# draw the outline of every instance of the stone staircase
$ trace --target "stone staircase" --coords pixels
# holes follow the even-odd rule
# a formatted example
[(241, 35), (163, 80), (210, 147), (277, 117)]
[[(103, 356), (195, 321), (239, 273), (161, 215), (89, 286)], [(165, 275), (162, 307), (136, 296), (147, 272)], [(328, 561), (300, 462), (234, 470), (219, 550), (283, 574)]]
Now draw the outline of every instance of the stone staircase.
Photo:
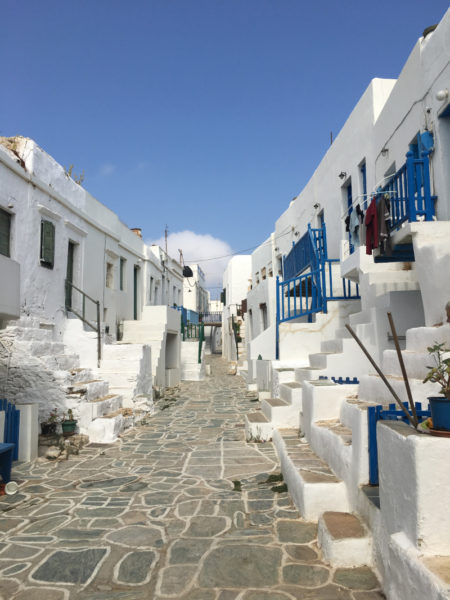
[[(124, 321), (122, 342), (128, 344), (144, 344), (151, 347), (151, 369), (153, 381), (153, 385), (163, 389), (167, 386), (170, 387), (179, 382), (180, 373), (179, 354), (179, 345), (175, 349), (172, 344), (176, 343), (175, 336), (179, 341), (180, 333), (180, 313), (174, 309), (162, 305), (160, 306), (144, 306), (141, 320)], [(172, 355), (177, 354), (176, 365), (166, 364), (167, 352)], [(168, 339), (170, 335), (173, 340), (169, 343)], [(172, 347), (169, 353), (169, 345)]]
[(0, 338), (2, 350), (8, 349), (8, 368), (4, 375), (4, 395), (17, 404), (36, 403), (39, 407), (39, 421), (45, 420), (56, 407), (58, 415), (63, 415), (68, 409), (72, 410), (81, 433), (89, 435), (91, 441), (106, 442), (114, 441), (124, 428), (133, 424), (133, 417), (124, 413), (121, 395), (110, 393), (108, 382), (99, 378), (93, 369), (80, 367), (80, 356), (72, 352), (68, 352), (64, 342), (54, 341), (53, 326), (34, 318), (23, 317), (0, 332)]
[(122, 395), (123, 401), (123, 407), (131, 408), (136, 416), (142, 413), (147, 415), (153, 413), (152, 371), (151, 346), (143, 344), (130, 344), (122, 342), (104, 345), (100, 369), (98, 369), (98, 373), (101, 378), (108, 380), (110, 387), (110, 393)]

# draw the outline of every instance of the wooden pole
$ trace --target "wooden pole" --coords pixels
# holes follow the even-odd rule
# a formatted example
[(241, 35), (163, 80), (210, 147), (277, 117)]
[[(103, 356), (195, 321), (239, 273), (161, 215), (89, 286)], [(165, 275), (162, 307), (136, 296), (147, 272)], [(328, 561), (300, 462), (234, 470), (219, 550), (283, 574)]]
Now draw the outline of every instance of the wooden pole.
[(350, 325), (346, 324), (345, 326), (362, 350), (385, 384), (396, 401), (398, 405), (405, 415), (413, 427), (415, 427), (414, 421), (402, 402), (386, 378), (365, 347), (351, 327)]
[(403, 359), (402, 353), (400, 348), (397, 334), (392, 315), (389, 311), (387, 314), (391, 329), (398, 358), (404, 381), (409, 402), (410, 406), (416, 426), (418, 425), (418, 419), (413, 399), (406, 370)]

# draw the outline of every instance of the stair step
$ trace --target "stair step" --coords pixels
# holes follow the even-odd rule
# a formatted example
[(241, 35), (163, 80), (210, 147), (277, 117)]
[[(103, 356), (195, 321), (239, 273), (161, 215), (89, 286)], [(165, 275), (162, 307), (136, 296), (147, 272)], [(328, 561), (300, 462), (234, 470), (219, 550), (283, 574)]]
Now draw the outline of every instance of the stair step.
[(326, 368), (327, 364), (327, 357), (334, 354), (333, 352), (322, 352), (318, 353), (309, 354), (310, 368), (321, 369)]
[(266, 441), (272, 439), (273, 426), (272, 424), (263, 413), (259, 411), (260, 412), (255, 412), (245, 415), (245, 425), (246, 439), (248, 442), (257, 441)]
[(94, 380), (78, 382), (73, 383), (66, 388), (66, 394), (70, 396), (78, 395), (79, 397), (83, 397), (85, 401), (89, 402), (96, 398), (102, 397), (107, 395), (109, 390), (109, 385), (107, 381), (94, 379)]
[(335, 567), (355, 567), (372, 564), (372, 542), (371, 537), (358, 517), (348, 512), (325, 511), (319, 518), (318, 533), (318, 540), (325, 560)]
[(327, 429), (331, 433), (337, 436), (341, 440), (344, 445), (351, 445), (352, 441), (352, 432), (350, 428), (346, 427), (337, 419), (328, 420), (318, 421), (314, 423), (315, 426), (320, 428)]
[(273, 432), (273, 441), (276, 447), (280, 462), (283, 475), (294, 503), (303, 518), (309, 521), (317, 521), (323, 512), (332, 510), (345, 512), (349, 510), (349, 502), (345, 484), (333, 472), (312, 450), (309, 444), (298, 438), (298, 430), (286, 429), (278, 429)]
[(97, 418), (91, 422), (88, 428), (88, 434), (90, 443), (102, 443), (106, 444), (115, 442), (124, 428), (124, 418), (121, 413), (114, 416)]

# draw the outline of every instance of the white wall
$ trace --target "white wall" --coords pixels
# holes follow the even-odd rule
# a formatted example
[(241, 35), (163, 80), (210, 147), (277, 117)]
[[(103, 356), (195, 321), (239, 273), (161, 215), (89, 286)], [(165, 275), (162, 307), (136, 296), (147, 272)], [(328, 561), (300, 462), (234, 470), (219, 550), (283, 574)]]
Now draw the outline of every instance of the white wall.
[(0, 305), (0, 320), (14, 319), (19, 317), (20, 313), (20, 264), (10, 258), (0, 254), (0, 280), (1, 284)]

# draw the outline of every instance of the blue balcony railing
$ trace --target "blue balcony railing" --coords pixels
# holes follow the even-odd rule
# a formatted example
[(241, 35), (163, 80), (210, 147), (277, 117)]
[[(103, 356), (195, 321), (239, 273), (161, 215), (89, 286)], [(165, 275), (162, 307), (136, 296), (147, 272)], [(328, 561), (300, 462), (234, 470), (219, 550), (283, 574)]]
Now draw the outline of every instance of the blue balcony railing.
[(358, 284), (342, 278), (342, 290), (337, 291), (333, 283), (332, 265), (339, 262), (339, 259), (328, 259), (327, 252), (325, 223), (321, 228), (314, 229), (309, 225), (306, 233), (294, 246), (283, 262), (284, 268), (284, 280), (280, 281), (277, 276), (277, 357), (278, 355), (279, 324), (288, 321), (305, 317), (312, 321), (312, 315), (319, 312), (327, 312), (327, 301), (360, 299)]
[[(390, 213), (389, 228), (390, 232), (398, 230), (404, 222), (415, 222), (419, 220), (432, 221), (435, 215), (435, 203), (436, 197), (431, 195), (429, 156), (429, 150), (422, 152), (420, 158), (415, 158), (411, 151), (406, 154), (406, 161), (400, 168), (387, 182), (383, 187), (378, 189), (374, 195), (377, 201), (385, 194), (389, 196), (390, 206)], [(352, 243), (351, 234), (349, 233), (350, 254), (354, 252), (354, 247)]]
[(406, 156), (406, 162), (387, 183), (378, 195), (388, 192), (390, 198), (391, 208), (390, 229), (394, 230), (399, 228), (403, 222), (416, 222), (419, 216), (427, 221), (432, 221), (435, 214), (434, 199), (431, 195), (429, 164), (429, 151), (425, 151), (420, 158), (414, 158), (413, 152), (408, 152)]

